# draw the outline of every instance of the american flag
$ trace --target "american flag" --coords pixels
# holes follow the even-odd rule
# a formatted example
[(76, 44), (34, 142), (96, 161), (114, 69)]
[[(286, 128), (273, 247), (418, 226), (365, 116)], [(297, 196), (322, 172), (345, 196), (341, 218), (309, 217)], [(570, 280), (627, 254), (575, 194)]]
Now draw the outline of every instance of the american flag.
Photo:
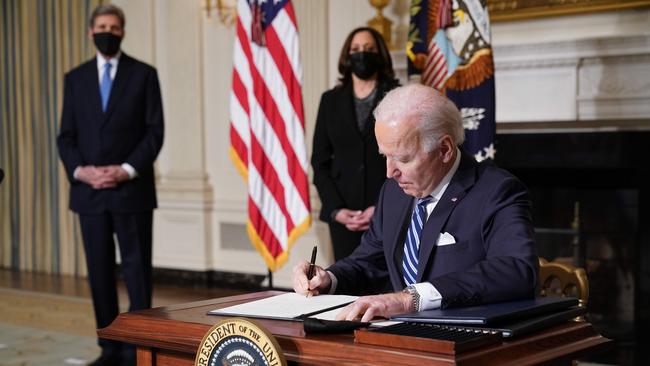
[(308, 165), (305, 144), (303, 106), (301, 92), (302, 72), (299, 60), (299, 44), (297, 24), (293, 6), (289, 0), (239, 0), (237, 6), (237, 17), (230, 105), (230, 157), (248, 184), (248, 217), (247, 230), (250, 240), (261, 255), (271, 271), (275, 271), (287, 261), (289, 251), (298, 236), (308, 229), (311, 223), (307, 173)]
[(485, 0), (411, 0), (411, 21), (407, 46), (409, 76), (419, 74), (421, 82), (445, 93), (457, 106), (461, 112), (465, 129), (465, 140), (464, 147), (479, 161), (489, 158), (493, 159), (496, 152), (494, 147), (495, 127), (495, 98), (493, 58), (490, 42), (490, 24)]

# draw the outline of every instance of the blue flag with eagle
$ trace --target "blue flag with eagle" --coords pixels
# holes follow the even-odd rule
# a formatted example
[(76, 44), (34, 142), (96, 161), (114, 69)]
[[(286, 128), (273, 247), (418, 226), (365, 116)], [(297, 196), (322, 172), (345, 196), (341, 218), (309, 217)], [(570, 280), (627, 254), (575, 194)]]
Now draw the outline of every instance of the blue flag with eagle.
[(495, 127), (495, 101), (494, 68), (491, 45), (490, 26), (486, 0), (412, 0), (410, 10), (411, 17), (407, 49), (409, 78), (418, 74), (421, 83), (432, 87), (446, 94), (457, 106), (461, 112), (465, 131), (465, 149), (474, 155), (478, 162), (488, 158), (493, 159), (496, 152), (494, 147)]

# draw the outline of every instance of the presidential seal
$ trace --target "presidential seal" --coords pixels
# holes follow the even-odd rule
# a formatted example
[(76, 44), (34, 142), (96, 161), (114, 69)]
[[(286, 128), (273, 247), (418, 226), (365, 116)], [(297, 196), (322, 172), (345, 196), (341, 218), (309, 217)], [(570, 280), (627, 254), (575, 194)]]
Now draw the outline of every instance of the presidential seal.
[(255, 322), (241, 318), (233, 318), (222, 321), (211, 328), (204, 337), (197, 352), (194, 366), (247, 366), (251, 365), (260, 366), (286, 366), (286, 361), (277, 342), (274, 337)]

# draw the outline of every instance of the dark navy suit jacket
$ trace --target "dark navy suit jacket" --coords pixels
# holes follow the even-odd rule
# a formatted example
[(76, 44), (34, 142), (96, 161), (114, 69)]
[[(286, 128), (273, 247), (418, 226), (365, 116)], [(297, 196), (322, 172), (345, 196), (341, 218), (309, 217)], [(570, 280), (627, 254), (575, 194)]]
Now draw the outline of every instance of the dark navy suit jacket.
[[(127, 213), (149, 211), (157, 206), (154, 179), (154, 162), (162, 146), (164, 129), (162, 104), (157, 72), (153, 67), (134, 59), (123, 53), (120, 57), (106, 112), (102, 112), (96, 57), (69, 72), (65, 78), (64, 95), (61, 125), (57, 141), (60, 155), (71, 183), (70, 207), (73, 211), (83, 214), (91, 214), (105, 212)], [(74, 180), (73, 173), (76, 167), (86, 165), (120, 165), (125, 162), (134, 167), (138, 174), (136, 178), (122, 183), (115, 188), (96, 190), (84, 183)]]
[[(494, 166), (489, 160), (478, 164), (470, 155), (462, 154), (460, 164), (449, 185), (424, 226), (421, 239), (418, 268), (418, 282), (430, 282), (442, 294), (442, 308), (527, 298), (534, 296), (538, 273), (538, 259), (534, 248), (533, 227), (530, 212), (531, 203), (525, 186), (511, 174)], [(338, 281), (336, 293), (358, 294), (369, 294), (403, 290), (405, 284), (402, 275), (402, 260), (405, 236), (414, 205), (414, 198), (405, 194), (395, 181), (390, 179), (383, 185), (370, 228), (363, 236), (360, 246), (348, 257), (336, 263), (328, 269), (335, 275)], [(438, 236), (446, 231), (455, 238), (456, 244), (435, 247)]]

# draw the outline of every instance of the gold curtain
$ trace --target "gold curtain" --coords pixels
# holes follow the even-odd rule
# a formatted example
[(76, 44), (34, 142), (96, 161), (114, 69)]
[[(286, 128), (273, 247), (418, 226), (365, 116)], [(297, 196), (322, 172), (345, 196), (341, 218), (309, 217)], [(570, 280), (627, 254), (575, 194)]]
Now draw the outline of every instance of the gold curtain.
[(76, 216), (68, 210), (68, 183), (57, 153), (56, 142), (63, 92), (63, 74), (94, 55), (94, 49), (87, 37), (87, 20), (94, 7), (100, 4), (102, 0), (3, 0), (0, 9), (0, 148), (0, 166), (5, 172), (5, 181), (0, 184), (0, 267), (21, 270), (82, 275), (86, 274), (82, 242)]

